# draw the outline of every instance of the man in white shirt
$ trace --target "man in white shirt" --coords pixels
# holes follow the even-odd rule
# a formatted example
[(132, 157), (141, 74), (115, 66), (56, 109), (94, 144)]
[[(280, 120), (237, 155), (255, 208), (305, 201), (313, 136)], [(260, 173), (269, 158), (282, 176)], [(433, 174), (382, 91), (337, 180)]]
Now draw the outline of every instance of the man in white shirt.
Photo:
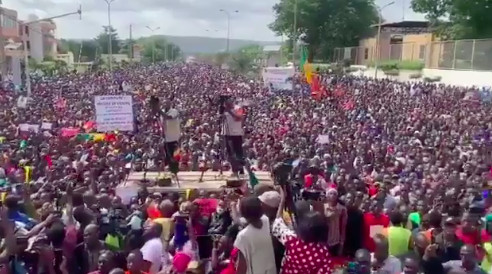
[(237, 273), (255, 274), (257, 273), (266, 274), (277, 274), (274, 251), (270, 230), (269, 218), (263, 214), (261, 201), (257, 197), (249, 196), (240, 200), (240, 212), (247, 222), (247, 226), (239, 232), (234, 243), (234, 245), (239, 251), (237, 266)]
[(171, 165), (173, 162), (173, 157), (175, 152), (179, 146), (179, 141), (181, 133), (180, 126), (180, 122), (179, 113), (177, 109), (173, 107), (170, 100), (166, 100), (163, 105), (164, 105), (164, 109), (162, 110), (163, 124), (164, 135), (165, 137), (166, 165)]
[(234, 105), (233, 99), (229, 99), (225, 101), (224, 120), (224, 128), (223, 130), (225, 138), (226, 146), (233, 173), (233, 174), (238, 175), (237, 173), (244, 174), (244, 165), (243, 142), (243, 137), (244, 133), (243, 126), (244, 117), (242, 109), (238, 106)]
[(164, 255), (165, 255), (164, 251), (163, 244), (160, 237), (162, 233), (162, 226), (157, 223), (151, 223), (147, 228), (146, 226), (143, 236), (147, 240), (143, 246), (140, 250), (143, 256), (144, 264), (143, 268), (146, 273), (153, 274), (158, 273), (161, 269)]

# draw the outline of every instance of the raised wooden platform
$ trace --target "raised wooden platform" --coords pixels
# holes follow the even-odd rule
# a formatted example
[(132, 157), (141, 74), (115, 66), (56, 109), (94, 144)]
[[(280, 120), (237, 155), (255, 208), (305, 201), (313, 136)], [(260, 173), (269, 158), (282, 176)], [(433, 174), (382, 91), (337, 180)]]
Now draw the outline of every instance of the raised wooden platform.
[[(188, 171), (186, 172), (178, 172), (177, 178), (179, 181), (179, 187), (176, 178), (172, 177), (172, 186), (164, 187), (148, 187), (149, 191), (154, 192), (184, 192), (188, 189), (195, 189), (211, 191), (218, 191), (223, 186), (225, 186), (228, 179), (232, 179), (230, 172), (224, 172), (221, 177), (220, 172), (210, 171), (205, 172), (203, 178), (203, 182), (199, 182), (201, 172), (197, 171)], [(262, 171), (258, 171), (254, 173), (260, 182), (268, 183), (273, 185), (273, 180), (272, 180), (269, 172)], [(132, 172), (128, 178), (127, 183), (137, 183), (144, 179), (144, 172)], [(160, 174), (157, 172), (147, 172), (146, 177), (145, 178), (150, 181), (155, 181)], [(245, 175), (244, 180), (249, 182), (249, 177)]]

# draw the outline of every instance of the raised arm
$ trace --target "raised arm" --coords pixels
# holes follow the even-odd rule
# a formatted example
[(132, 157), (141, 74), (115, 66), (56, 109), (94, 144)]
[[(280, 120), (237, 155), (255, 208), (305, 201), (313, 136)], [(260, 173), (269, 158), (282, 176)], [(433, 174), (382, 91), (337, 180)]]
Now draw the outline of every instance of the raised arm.
[(0, 225), (2, 228), (5, 234), (5, 250), (0, 255), (0, 264), (4, 264), (8, 263), (9, 260), (12, 255), (15, 255), (17, 247), (16, 246), (16, 239), (14, 234), (13, 225), (8, 219), (7, 210), (4, 206), (0, 207)]

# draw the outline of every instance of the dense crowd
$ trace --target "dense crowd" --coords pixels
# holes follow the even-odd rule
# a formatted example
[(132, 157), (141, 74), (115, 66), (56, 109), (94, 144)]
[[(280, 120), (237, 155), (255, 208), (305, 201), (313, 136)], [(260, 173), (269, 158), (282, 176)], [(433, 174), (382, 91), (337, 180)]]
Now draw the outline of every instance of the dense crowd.
[[(224, 274), (323, 273), (492, 273), (492, 199), (488, 183), (492, 178), (491, 108), (477, 89), (422, 83), (406, 83), (349, 76), (322, 75), (325, 97), (313, 99), (301, 78), (293, 78), (294, 92), (273, 91), (261, 82), (210, 66), (198, 64), (163, 64), (150, 66), (128, 66), (111, 73), (103, 72), (65, 75), (57, 77), (33, 77), (32, 93), (29, 98), (6, 83), (0, 91), (0, 186), (2, 206), (0, 212), (0, 272), (5, 273), (132, 273), (219, 273)], [(178, 111), (181, 124), (178, 152), (174, 156), (180, 171), (230, 169), (230, 163), (222, 160), (219, 95), (228, 95), (243, 107), (245, 132), (243, 147), (250, 191), (192, 192), (184, 196), (176, 193), (150, 193), (145, 186), (129, 202), (115, 194), (115, 189), (133, 171), (165, 169), (161, 131), (154, 118), (148, 99), (155, 96)], [(133, 132), (96, 132), (94, 95), (132, 95), (135, 119)], [(270, 171), (280, 161), (292, 166), (287, 186), (275, 186), (254, 181), (255, 171)]]

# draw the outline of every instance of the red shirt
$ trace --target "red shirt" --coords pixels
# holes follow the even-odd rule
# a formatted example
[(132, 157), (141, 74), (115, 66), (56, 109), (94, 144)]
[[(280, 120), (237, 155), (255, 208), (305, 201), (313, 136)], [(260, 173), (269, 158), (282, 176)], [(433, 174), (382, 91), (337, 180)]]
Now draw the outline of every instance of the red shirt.
[(220, 274), (236, 274), (236, 271), (235, 266), (237, 261), (239, 249), (235, 248), (231, 251), (230, 258), (230, 260), (226, 268), (221, 271)]
[(375, 229), (373, 226), (381, 226), (385, 228), (389, 226), (390, 221), (388, 216), (383, 214), (380, 214), (380, 215), (376, 217), (373, 213), (365, 213), (364, 216), (363, 235), (364, 241), (364, 247), (370, 251), (370, 252), (374, 252), (375, 248), (375, 244), (373, 238), (370, 237), (371, 229), (372, 226)]
[(474, 233), (468, 234), (469, 233), (464, 233), (461, 227), (457, 229), (456, 234), (457, 238), (463, 242), (464, 244), (473, 245), (477, 245), (483, 243), (488, 242), (492, 239), (490, 237), (485, 230), (481, 229), (481, 235), (478, 235), (478, 233)]
[(216, 210), (218, 205), (218, 201), (217, 199), (207, 198), (199, 198), (194, 201), (194, 203), (198, 205), (199, 208), (198, 209), (201, 215), (204, 216), (210, 217)]

